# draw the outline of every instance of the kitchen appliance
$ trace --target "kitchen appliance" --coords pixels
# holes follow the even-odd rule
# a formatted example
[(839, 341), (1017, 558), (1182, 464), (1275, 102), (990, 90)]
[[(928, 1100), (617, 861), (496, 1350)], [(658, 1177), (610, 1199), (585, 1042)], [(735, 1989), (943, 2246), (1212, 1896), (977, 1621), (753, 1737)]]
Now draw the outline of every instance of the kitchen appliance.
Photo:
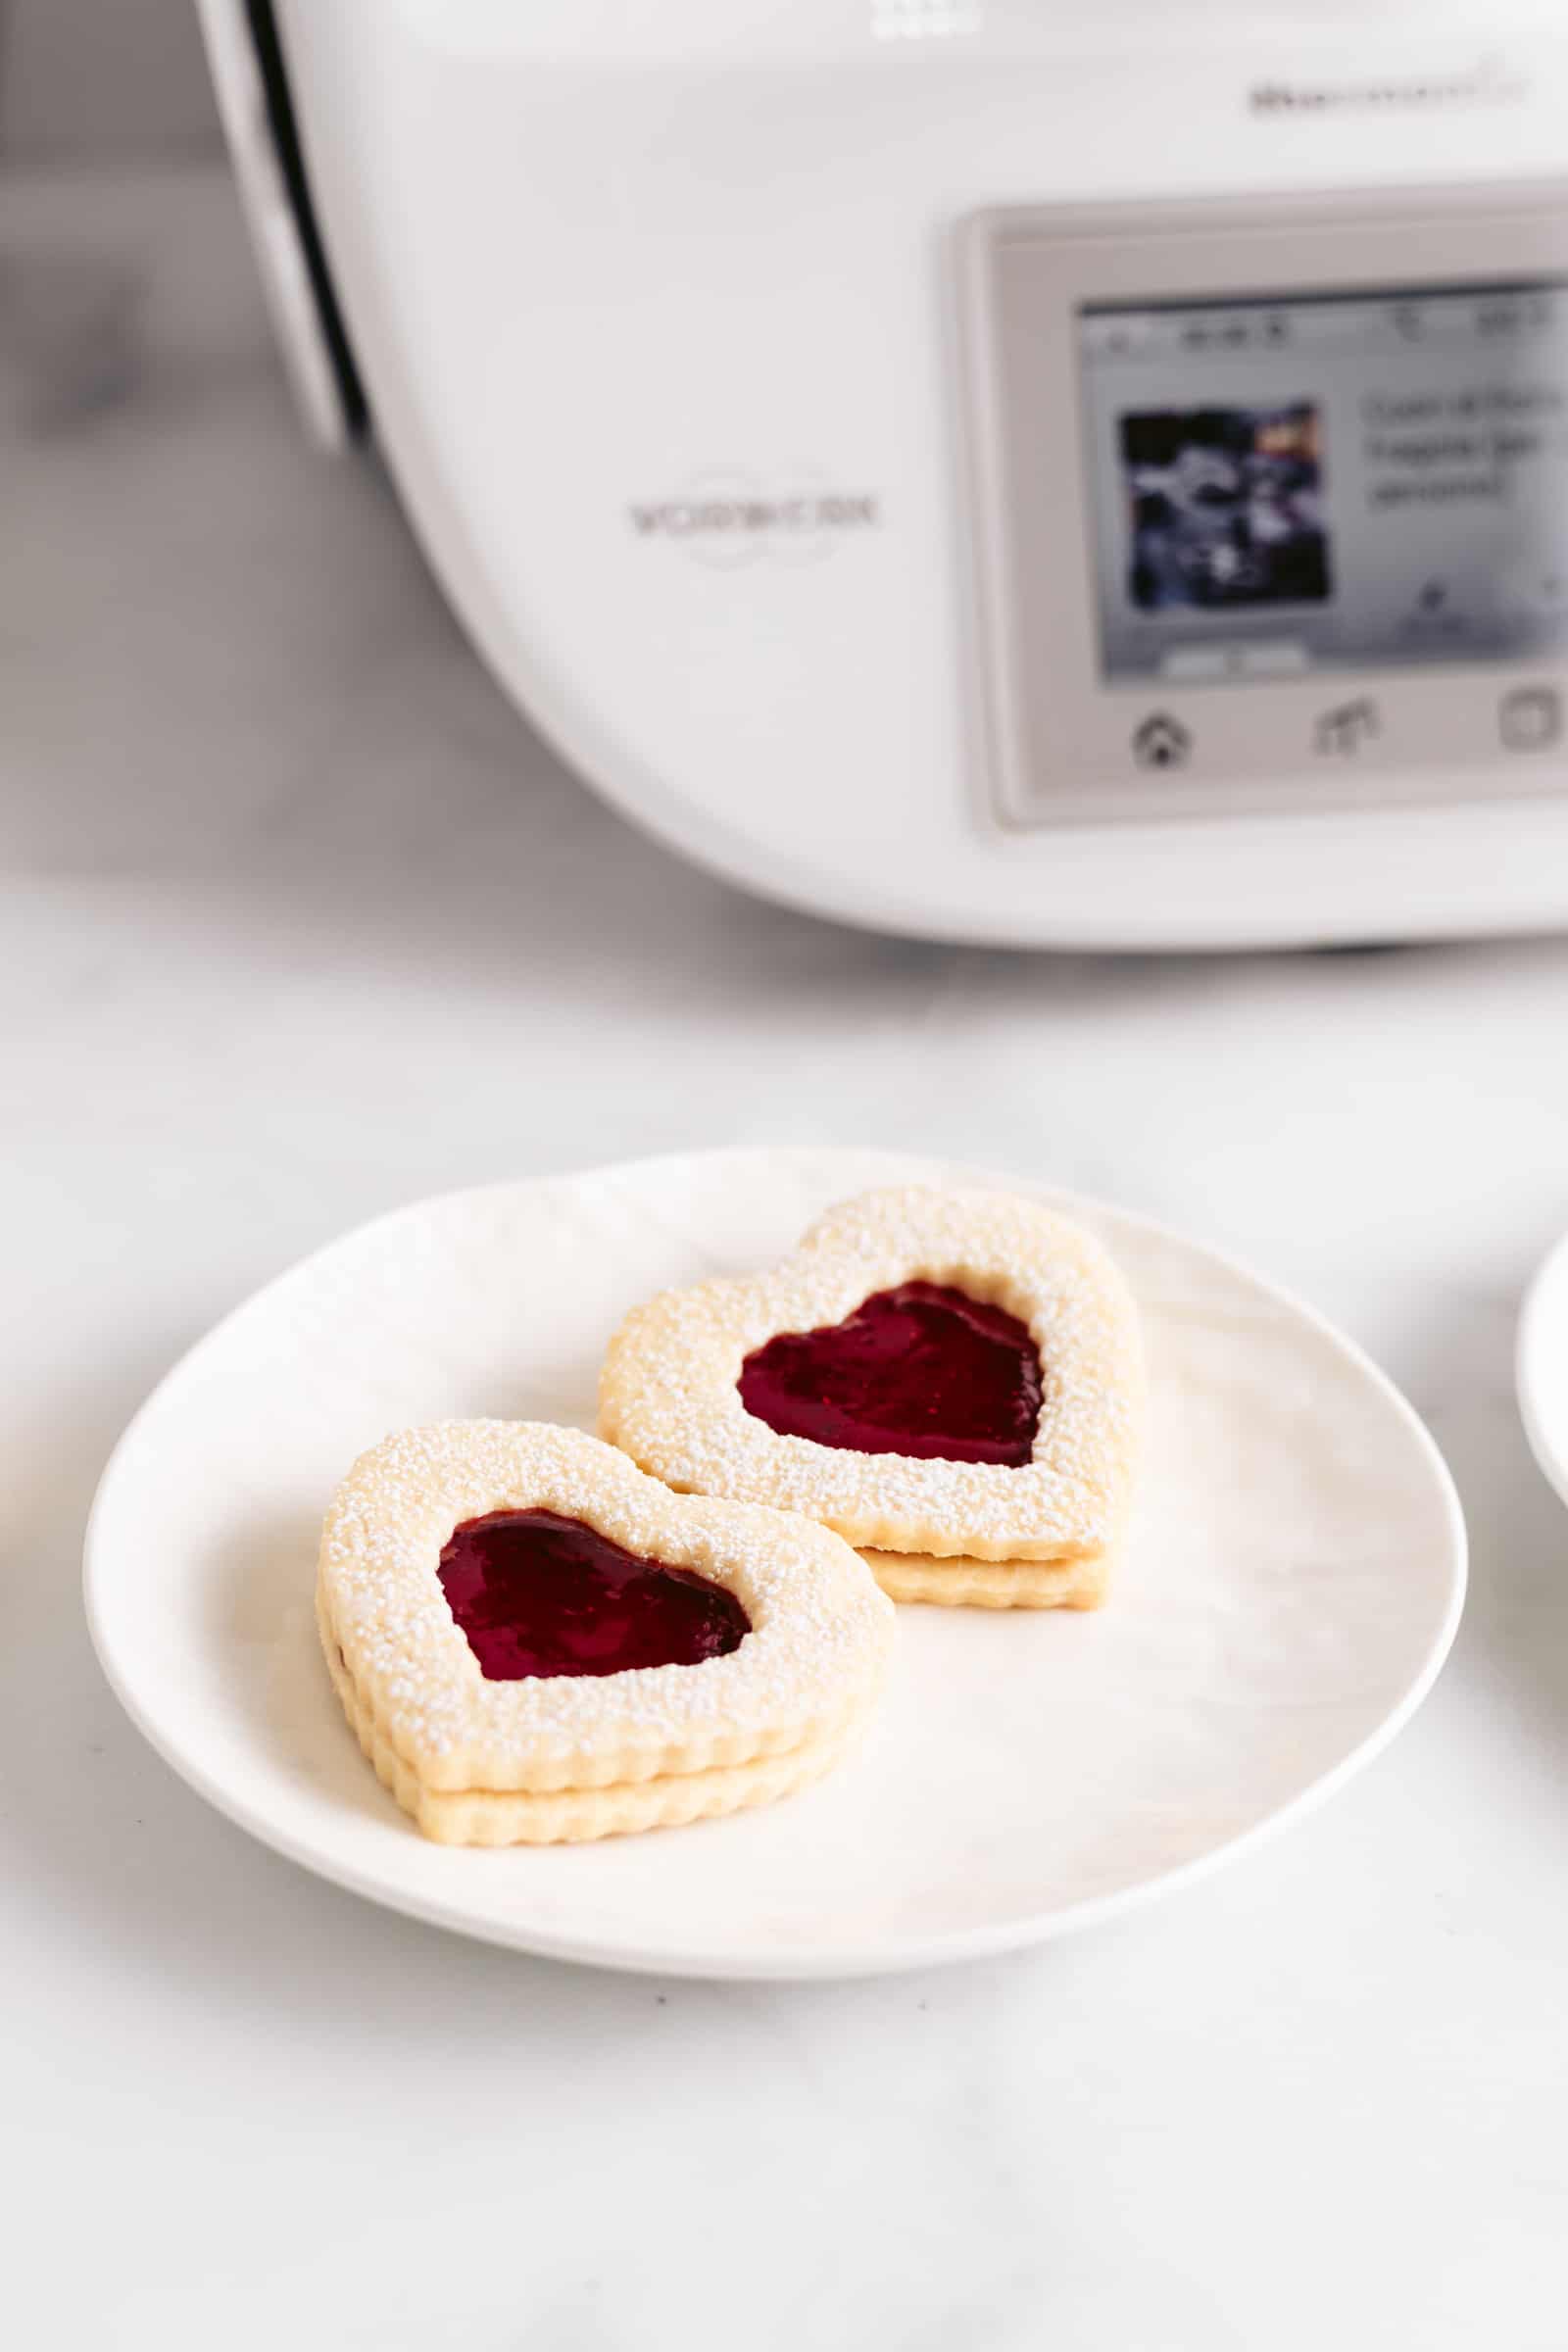
[(223, 114), (280, 331), (315, 430), (330, 443), (372, 429), (445, 590), (501, 679), (577, 769), (621, 809), (705, 865), (770, 897), (883, 929), (979, 942), (1149, 949), (1376, 941), (1568, 924), (1568, 23), (1557, 0), (202, 0)]

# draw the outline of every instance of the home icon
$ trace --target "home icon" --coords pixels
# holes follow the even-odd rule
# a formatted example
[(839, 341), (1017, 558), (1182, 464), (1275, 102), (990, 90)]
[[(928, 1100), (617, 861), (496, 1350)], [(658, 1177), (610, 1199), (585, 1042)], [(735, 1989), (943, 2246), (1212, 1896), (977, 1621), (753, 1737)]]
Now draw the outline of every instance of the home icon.
[(1193, 739), (1189, 730), (1170, 713), (1154, 712), (1143, 721), (1132, 737), (1132, 749), (1138, 764), (1146, 768), (1162, 769), (1184, 766), (1192, 754)]

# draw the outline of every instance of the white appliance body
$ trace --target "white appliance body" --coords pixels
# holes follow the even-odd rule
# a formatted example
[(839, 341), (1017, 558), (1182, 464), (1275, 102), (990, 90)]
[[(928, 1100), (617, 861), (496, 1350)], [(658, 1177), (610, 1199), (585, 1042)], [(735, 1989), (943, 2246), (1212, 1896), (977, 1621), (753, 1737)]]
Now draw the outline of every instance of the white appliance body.
[[(1567, 675), (1568, 354), (1568, 30), (1561, 0), (1502, 0), (1486, 18), (1443, 0), (275, 0), (315, 215), (381, 446), (445, 589), (499, 676), (586, 780), (678, 850), (757, 892), (858, 923), (943, 939), (1059, 947), (1186, 948), (1370, 941), (1568, 925), (1568, 759), (1557, 735)], [(1380, 562), (1401, 574), (1378, 623), (1334, 631)], [(1092, 367), (1133, 365), (1152, 337), (1166, 358), (1096, 401)]]

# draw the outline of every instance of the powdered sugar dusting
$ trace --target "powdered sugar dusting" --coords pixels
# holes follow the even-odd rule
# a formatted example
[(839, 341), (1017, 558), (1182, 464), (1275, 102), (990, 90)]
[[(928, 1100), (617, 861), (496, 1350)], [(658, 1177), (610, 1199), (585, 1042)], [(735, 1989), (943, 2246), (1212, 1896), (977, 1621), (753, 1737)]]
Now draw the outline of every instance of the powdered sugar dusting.
[[(804, 1514), (867, 1547), (982, 1559), (1093, 1557), (1115, 1544), (1126, 1511), (1136, 1451), (1143, 1385), (1136, 1317), (1128, 1289), (1106, 1250), (1083, 1229), (1039, 1202), (999, 1193), (902, 1187), (865, 1194), (829, 1210), (780, 1267), (754, 1277), (714, 1281), (659, 1297), (628, 1315), (612, 1344), (601, 1380), (601, 1429), (645, 1468), (676, 1490), (764, 1502)], [(1021, 1318), (1040, 1351), (1045, 1391), (1030, 1463), (1019, 1467), (858, 1452), (777, 1433), (746, 1411), (736, 1386), (745, 1356), (774, 1335), (837, 1324), (874, 1293), (913, 1279), (954, 1285)]]
[[(864, 1701), (880, 1678), (891, 1637), (893, 1609), (845, 1544), (809, 1522), (731, 1500), (677, 1496), (600, 1441), (551, 1424), (442, 1422), (395, 1434), (358, 1461), (334, 1498), (323, 1529), (318, 1580), (323, 1641), (335, 1642), (363, 1705), (425, 1787), (436, 1788), (566, 1788), (742, 1762), (815, 1738)], [(440, 1550), (457, 1524), (499, 1510), (535, 1507), (581, 1519), (626, 1549), (703, 1574), (736, 1592), (753, 1624), (735, 1651), (698, 1663), (633, 1669), (607, 1676), (486, 1681), (436, 1579)]]

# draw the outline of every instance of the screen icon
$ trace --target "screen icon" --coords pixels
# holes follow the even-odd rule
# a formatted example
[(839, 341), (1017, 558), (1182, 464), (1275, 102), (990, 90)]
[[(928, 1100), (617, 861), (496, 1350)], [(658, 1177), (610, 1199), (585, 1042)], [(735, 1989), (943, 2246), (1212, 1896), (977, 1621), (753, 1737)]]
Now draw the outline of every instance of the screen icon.
[(1504, 748), (1517, 752), (1541, 751), (1555, 745), (1562, 737), (1564, 713), (1562, 696), (1555, 688), (1544, 686), (1514, 688), (1502, 696), (1499, 706), (1499, 731)]
[(1154, 769), (1176, 768), (1186, 765), (1193, 749), (1193, 738), (1190, 731), (1170, 713), (1154, 712), (1144, 720), (1134, 733), (1132, 744), (1135, 760), (1141, 767)]
[(1360, 697), (1324, 711), (1316, 720), (1313, 733), (1314, 748), (1321, 757), (1351, 758), (1368, 742), (1376, 738), (1382, 729), (1378, 706), (1370, 698)]

